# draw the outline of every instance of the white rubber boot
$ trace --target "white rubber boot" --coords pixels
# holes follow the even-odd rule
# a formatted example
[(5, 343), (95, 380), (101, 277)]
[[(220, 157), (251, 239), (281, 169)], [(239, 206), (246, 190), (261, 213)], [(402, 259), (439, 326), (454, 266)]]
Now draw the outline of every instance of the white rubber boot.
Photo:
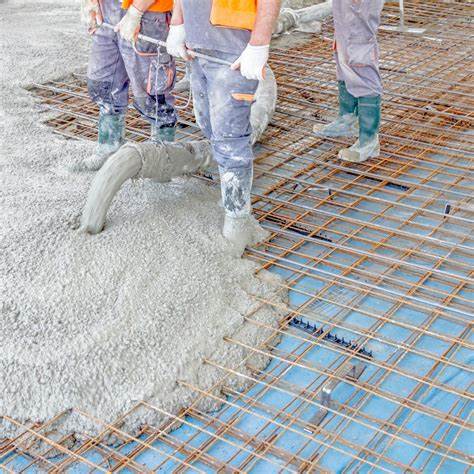
[(222, 232), (224, 237), (225, 238), (232, 243), (232, 254), (237, 257), (242, 256), (249, 241), (249, 224), (250, 215), (235, 217), (229, 216), (226, 213)]
[(222, 234), (232, 245), (231, 250), (231, 254), (236, 257), (241, 257), (247, 245), (252, 245), (264, 239), (267, 234), (260, 226), (256, 220), (251, 214), (251, 190), (253, 178), (253, 169), (234, 169), (226, 170), (219, 166), (221, 181), (221, 185), (222, 199), (225, 211), (225, 217)]
[(358, 163), (363, 162), (369, 159), (369, 158), (378, 157), (380, 153), (380, 148), (379, 137), (377, 133), (370, 142), (368, 142), (363, 146), (360, 145), (360, 141), (358, 140), (350, 147), (345, 149), (341, 149), (338, 154), (339, 158), (344, 161)]

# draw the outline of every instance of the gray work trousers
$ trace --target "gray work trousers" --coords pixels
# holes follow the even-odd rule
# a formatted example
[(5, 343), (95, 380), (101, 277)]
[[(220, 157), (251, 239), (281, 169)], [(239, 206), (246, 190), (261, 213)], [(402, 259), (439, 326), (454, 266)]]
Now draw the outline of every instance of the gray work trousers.
[(335, 54), (337, 69), (337, 79), (346, 83), (347, 89), (355, 98), (382, 95), (383, 89), (379, 68), (379, 49), (377, 39), (377, 32), (380, 22), (381, 13), (383, 8), (384, 0), (333, 0), (333, 12), (335, 32)]
[[(129, 87), (132, 89), (134, 106), (144, 118), (158, 126), (174, 126), (177, 121), (171, 94), (175, 81), (176, 70), (174, 61), (164, 48), (138, 40), (135, 47), (129, 42), (122, 39), (119, 34), (103, 26), (94, 33), (88, 68), (88, 88), (91, 99), (98, 104), (105, 113), (124, 113), (128, 107)], [(142, 19), (140, 32), (156, 39), (165, 41), (169, 30), (170, 13), (145, 12)], [(126, 12), (121, 9), (121, 2), (117, 0), (99, 0), (105, 23), (116, 25)], [(163, 98), (166, 102), (167, 107), (163, 107)]]

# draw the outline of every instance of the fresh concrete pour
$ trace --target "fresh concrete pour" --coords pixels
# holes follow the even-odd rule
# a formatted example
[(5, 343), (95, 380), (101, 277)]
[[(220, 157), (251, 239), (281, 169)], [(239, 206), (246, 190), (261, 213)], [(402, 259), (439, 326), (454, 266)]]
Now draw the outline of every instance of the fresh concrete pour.
[[(151, 180), (127, 181), (114, 198), (105, 230), (96, 236), (78, 231), (80, 217), (93, 175), (67, 172), (67, 160), (79, 160), (94, 149), (92, 143), (61, 139), (40, 123), (42, 118), (29, 94), (21, 88), (33, 82), (56, 78), (86, 64), (87, 39), (78, 20), (78, 3), (67, 0), (30, 2), (19, 0), (5, 3), (0, 20), (0, 40), (10, 54), (2, 56), (3, 119), (0, 123), (1, 148), (0, 227), (0, 321), (0, 438), (15, 436), (20, 431), (1, 416), (5, 415), (27, 424), (50, 419), (62, 411), (75, 407), (109, 422), (143, 399), (171, 413), (190, 403), (196, 394), (176, 383), (186, 379), (206, 390), (223, 376), (223, 372), (201, 363), (206, 358), (218, 361), (222, 366), (235, 367), (247, 356), (242, 349), (223, 340), (226, 335), (257, 347), (270, 333), (244, 321), (245, 314), (267, 325), (273, 326), (283, 315), (268, 306), (258, 307), (257, 298), (285, 303), (285, 295), (277, 292), (278, 280), (264, 271), (255, 276), (256, 264), (229, 256), (229, 243), (220, 235), (224, 213), (219, 204), (219, 191), (194, 178), (180, 178), (164, 185)], [(60, 428), (61, 432), (94, 433), (104, 427), (74, 414)], [(132, 431), (146, 422), (157, 426), (161, 421), (143, 412), (124, 428)], [(259, 357), (253, 364), (262, 368), (267, 361)], [(236, 379), (226, 380), (240, 388)]]
[[(2, 382), (0, 413), (25, 422), (48, 420), (63, 410), (76, 407), (110, 422), (142, 399), (173, 413), (191, 400), (192, 393), (176, 384), (181, 378), (207, 390), (224, 374), (202, 363), (203, 359), (210, 358), (225, 366), (234, 367), (246, 357), (241, 348), (225, 342), (225, 335), (240, 339), (253, 346), (260, 344), (269, 336), (268, 332), (244, 321), (244, 317), (259, 307), (253, 295), (266, 299), (283, 299), (276, 294), (277, 280), (268, 273), (254, 276), (256, 265), (249, 261), (229, 257), (229, 245), (220, 234), (223, 212), (219, 205), (219, 191), (195, 179), (182, 179), (168, 184), (160, 184), (149, 181), (126, 184), (116, 198), (112, 211), (114, 221), (103, 233), (93, 236), (77, 232), (74, 219), (69, 223), (62, 217), (60, 206), (38, 217), (37, 222), (19, 223), (10, 231), (21, 239), (10, 243), (9, 255), (2, 273), (6, 276), (2, 312), (0, 375)], [(61, 430), (95, 433), (101, 426), (86, 425), (83, 418), (72, 417)], [(274, 325), (281, 316), (273, 308), (262, 306), (252, 317), (267, 325)], [(145, 418), (126, 428), (132, 430), (145, 422), (155, 425), (161, 420)], [(5, 424), (0, 424), (0, 438), (14, 435)], [(259, 359), (256, 364), (263, 368), (265, 360)]]

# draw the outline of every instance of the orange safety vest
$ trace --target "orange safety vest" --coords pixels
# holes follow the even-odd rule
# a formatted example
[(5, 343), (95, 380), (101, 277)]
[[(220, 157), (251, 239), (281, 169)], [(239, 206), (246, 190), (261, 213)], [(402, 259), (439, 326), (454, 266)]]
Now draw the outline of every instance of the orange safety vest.
[(215, 26), (219, 26), (240, 29), (253, 30), (256, 18), (257, 8), (257, 0), (213, 0), (210, 21)]
[[(156, 0), (154, 4), (150, 7), (149, 7), (148, 11), (157, 12), (167, 12), (172, 10), (173, 8), (173, 0)], [(129, 7), (133, 2), (133, 0), (123, 0), (122, 3), (122, 8), (126, 9), (130, 8)]]

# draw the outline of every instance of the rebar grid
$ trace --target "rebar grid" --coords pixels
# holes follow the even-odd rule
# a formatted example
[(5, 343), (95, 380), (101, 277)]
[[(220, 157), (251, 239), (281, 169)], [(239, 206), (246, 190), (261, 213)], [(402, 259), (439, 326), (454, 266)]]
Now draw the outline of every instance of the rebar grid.
[[(289, 50), (274, 49), (271, 62), (279, 84), (279, 102), (275, 116), (257, 152), (253, 201), (255, 216), (272, 234), (266, 242), (247, 251), (247, 257), (282, 276), (281, 291), (290, 293), (286, 314), (276, 329), (259, 322), (254, 313), (245, 316), (245, 322), (272, 331), (267, 340), (257, 348), (230, 337), (225, 341), (245, 349), (247, 356), (238, 367), (226, 367), (218, 360), (203, 360), (223, 375), (209, 391), (181, 380), (177, 382), (196, 392), (195, 402), (175, 415), (143, 401), (110, 425), (76, 409), (73, 413), (102, 425), (103, 431), (95, 438), (79, 433), (56, 438), (52, 426), (70, 413), (64, 413), (46, 423), (25, 426), (5, 416), (3, 420), (24, 428), (23, 435), (0, 444), (0, 467), (9, 472), (22, 472), (33, 467), (56, 473), (74, 467), (97, 472), (201, 471), (246, 472), (258, 467), (277, 472), (329, 472), (337, 461), (348, 471), (467, 472), (473, 465), (473, 456), (466, 448), (466, 435), (472, 428), (472, 327), (474, 270), (473, 139), (472, 38), (470, 26), (474, 6), (462, 2), (448, 3), (433, 0), (406, 2), (406, 23), (427, 28), (423, 36), (381, 32), (381, 63), (385, 86), (380, 157), (358, 165), (339, 163), (336, 151), (350, 142), (344, 139), (321, 139), (312, 134), (312, 127), (336, 115), (337, 99), (330, 42), (333, 34), (330, 20), (323, 25), (323, 34)], [(97, 108), (88, 100), (82, 75), (33, 87), (43, 107), (51, 112), (47, 123), (63, 136), (96, 139)], [(133, 435), (120, 430), (121, 423), (140, 409), (159, 413), (166, 422), (160, 427), (145, 426)], [(132, 109), (127, 119), (127, 139), (138, 141), (148, 138), (148, 127)], [(179, 139), (200, 138), (191, 109), (182, 110)], [(341, 345), (329, 343), (326, 335), (335, 333), (373, 350), (372, 359)], [(384, 8), (383, 24), (397, 24), (398, 6), (389, 1)], [(320, 327), (313, 336), (289, 325), (297, 317)], [(331, 406), (322, 403), (321, 392), (330, 384), (337, 384)], [(272, 360), (266, 371), (256, 370), (251, 360), (261, 354)], [(218, 413), (204, 413), (198, 406), (205, 400), (223, 405)], [(228, 383), (234, 377), (248, 387), (242, 394)], [(365, 368), (359, 379), (348, 376), (355, 363)], [(277, 306), (276, 302), (254, 297), (259, 305)], [(328, 413), (316, 425), (311, 421), (323, 409)], [(30, 450), (40, 440), (44, 444), (40, 452)], [(188, 97), (182, 95), (177, 104), (184, 105)]]

